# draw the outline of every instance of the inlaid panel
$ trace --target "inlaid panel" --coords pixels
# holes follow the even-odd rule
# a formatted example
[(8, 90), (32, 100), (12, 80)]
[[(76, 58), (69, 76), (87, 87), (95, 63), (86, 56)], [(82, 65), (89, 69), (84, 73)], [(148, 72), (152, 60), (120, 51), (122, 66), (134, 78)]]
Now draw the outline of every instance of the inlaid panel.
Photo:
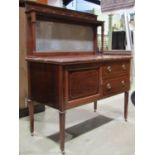
[(70, 71), (68, 76), (69, 78), (68, 83), (69, 81), (69, 100), (77, 99), (78, 98), (85, 97), (99, 93), (99, 69), (92, 69), (90, 70)]

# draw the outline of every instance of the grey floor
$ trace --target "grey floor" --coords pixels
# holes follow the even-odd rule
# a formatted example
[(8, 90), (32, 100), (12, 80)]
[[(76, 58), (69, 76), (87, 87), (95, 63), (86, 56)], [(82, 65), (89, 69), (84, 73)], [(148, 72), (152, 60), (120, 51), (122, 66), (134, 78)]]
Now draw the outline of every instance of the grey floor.
[[(135, 141), (134, 137), (135, 131), (135, 125), (134, 121), (135, 115), (135, 108), (129, 100), (129, 107), (128, 122), (125, 122), (123, 118), (123, 104), (124, 98), (123, 94), (102, 100), (98, 101), (98, 108), (96, 113), (94, 113), (93, 108), (93, 104), (89, 104), (68, 110), (66, 114), (66, 136), (65, 151), (65, 155), (134, 155), (135, 149)], [(20, 155), (61, 155), (58, 142), (59, 123), (58, 111), (48, 107), (47, 106), (45, 112), (35, 114), (35, 132), (33, 138), (30, 134), (29, 129), (29, 121), (28, 117), (21, 118), (19, 122), (19, 127), (20, 131), (19, 135), (20, 141), (19, 140), (20, 146)]]

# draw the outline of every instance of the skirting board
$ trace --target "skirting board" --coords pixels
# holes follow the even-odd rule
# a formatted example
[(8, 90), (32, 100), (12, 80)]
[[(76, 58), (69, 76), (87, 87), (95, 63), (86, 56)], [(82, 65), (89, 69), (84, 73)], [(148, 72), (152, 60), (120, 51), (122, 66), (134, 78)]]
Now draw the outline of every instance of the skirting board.
[[(45, 106), (41, 104), (38, 104), (34, 106), (34, 113), (37, 113), (45, 111)], [(19, 109), (19, 118), (28, 116), (29, 114), (28, 108), (21, 108), (23, 109)]]

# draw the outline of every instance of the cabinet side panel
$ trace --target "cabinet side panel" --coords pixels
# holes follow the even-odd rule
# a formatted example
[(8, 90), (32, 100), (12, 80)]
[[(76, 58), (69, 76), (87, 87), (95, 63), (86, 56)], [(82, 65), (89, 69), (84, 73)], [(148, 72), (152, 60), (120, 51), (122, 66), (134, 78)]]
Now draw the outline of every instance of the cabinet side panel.
[(53, 107), (58, 108), (58, 89), (57, 85), (58, 79), (58, 71), (56, 65), (47, 64), (41, 63), (29, 62), (29, 73), (30, 87), (29, 92), (30, 90), (31, 99), (38, 102), (43, 103), (45, 104)]

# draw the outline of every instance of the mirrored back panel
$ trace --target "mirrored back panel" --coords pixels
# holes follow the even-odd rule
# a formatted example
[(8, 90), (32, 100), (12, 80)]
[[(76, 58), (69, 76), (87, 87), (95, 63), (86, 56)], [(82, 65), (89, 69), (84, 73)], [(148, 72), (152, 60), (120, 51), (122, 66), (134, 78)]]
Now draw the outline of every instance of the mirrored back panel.
[(36, 51), (39, 52), (78, 52), (80, 51), (85, 52), (89, 52), (94, 51), (93, 40), (93, 31), (92, 27), (79, 25), (70, 24), (54, 22), (38, 21), (37, 20), (36, 35)]

